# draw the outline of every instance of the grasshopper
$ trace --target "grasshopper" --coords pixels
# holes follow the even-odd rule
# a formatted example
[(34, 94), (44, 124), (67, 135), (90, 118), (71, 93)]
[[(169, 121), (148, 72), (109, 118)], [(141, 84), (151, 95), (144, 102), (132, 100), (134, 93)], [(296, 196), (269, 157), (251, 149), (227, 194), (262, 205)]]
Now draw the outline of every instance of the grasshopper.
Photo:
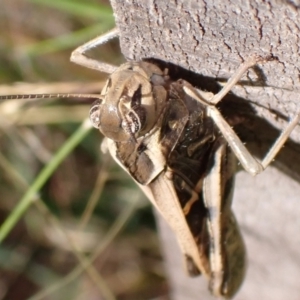
[[(97, 98), (90, 111), (90, 121), (105, 137), (103, 148), (108, 150), (117, 163), (133, 178), (174, 231), (183, 254), (187, 272), (192, 276), (202, 274), (208, 279), (210, 292), (217, 297), (232, 298), (243, 282), (246, 266), (245, 246), (237, 222), (231, 209), (234, 176), (236, 169), (236, 158), (244, 168), (250, 175), (256, 175), (261, 172), (270, 164), (300, 120), (300, 113), (294, 117), (279, 137), (261, 162), (252, 156), (227, 121), (223, 117), (216, 106), (239, 80), (248, 69), (258, 63), (263, 63), (266, 59), (254, 55), (242, 63), (220, 91), (215, 95), (201, 91), (182, 79), (175, 81), (171, 80), (166, 71), (151, 63), (145, 61), (135, 62), (128, 62), (118, 67), (86, 57), (86, 52), (118, 36), (118, 30), (114, 29), (104, 35), (96, 38), (77, 48), (71, 55), (71, 61), (89, 68), (110, 74), (105, 86), (100, 95), (88, 95)], [(21, 96), (2, 96), (0, 99), (25, 98)], [(42, 97), (56, 97), (61, 95), (44, 95)], [(28, 97), (41, 97), (41, 95), (29, 95)], [(67, 98), (75, 95), (62, 95)]]

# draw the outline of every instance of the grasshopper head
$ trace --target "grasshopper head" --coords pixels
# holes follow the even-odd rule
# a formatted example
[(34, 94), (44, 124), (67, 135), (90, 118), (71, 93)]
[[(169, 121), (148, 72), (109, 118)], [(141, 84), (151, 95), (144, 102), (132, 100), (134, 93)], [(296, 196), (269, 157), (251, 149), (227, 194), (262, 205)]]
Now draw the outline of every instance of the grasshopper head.
[(156, 66), (146, 62), (133, 63), (129, 62), (122, 65), (115, 72), (111, 74), (104, 87), (101, 93), (101, 100), (97, 100), (93, 105), (90, 111), (90, 118), (94, 127), (98, 128), (105, 136), (117, 142), (127, 141), (131, 138), (135, 139), (148, 133), (154, 126), (161, 112), (161, 99), (166, 99), (167, 92), (164, 87), (164, 73)]

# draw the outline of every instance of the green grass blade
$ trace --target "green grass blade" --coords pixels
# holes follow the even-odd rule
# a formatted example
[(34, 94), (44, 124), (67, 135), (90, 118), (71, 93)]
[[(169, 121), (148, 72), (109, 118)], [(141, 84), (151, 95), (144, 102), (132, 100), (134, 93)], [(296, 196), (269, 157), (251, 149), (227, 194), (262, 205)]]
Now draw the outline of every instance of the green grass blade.
[(62, 146), (53, 157), (49, 163), (45, 166), (32, 184), (22, 198), (19, 203), (11, 213), (0, 228), (0, 243), (2, 242), (32, 203), (35, 199), (39, 191), (51, 175), (59, 165), (76, 146), (80, 143), (90, 130), (92, 127), (89, 120), (85, 120), (82, 124), (76, 131)]
[(93, 18), (98, 21), (99, 19), (108, 21), (113, 20), (113, 11), (109, 6), (98, 3), (97, 4), (85, 1), (73, 0), (60, 0), (56, 1), (42, 0), (30, 0), (32, 3), (44, 5), (50, 7), (55, 8), (73, 15), (82, 17)]
[(91, 26), (85, 28), (80, 30), (51, 39), (46, 40), (26, 46), (23, 46), (22, 52), (26, 55), (36, 56), (48, 53), (52, 53), (58, 51), (70, 48), (74, 48), (91, 39), (105, 32), (109, 29), (113, 27), (114, 22), (112, 20), (112, 23), (98, 24)]

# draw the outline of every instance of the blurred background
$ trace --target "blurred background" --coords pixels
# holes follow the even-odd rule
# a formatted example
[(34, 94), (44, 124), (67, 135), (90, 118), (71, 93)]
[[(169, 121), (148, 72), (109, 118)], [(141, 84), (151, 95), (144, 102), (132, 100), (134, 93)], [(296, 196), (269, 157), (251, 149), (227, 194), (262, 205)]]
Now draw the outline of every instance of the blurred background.
[[(78, 145), (72, 150), (70, 141), (82, 122), (87, 117), (92, 101), (86, 99), (22, 100), (0, 101), (0, 225), (8, 218), (17, 220), (16, 224), (6, 231), (7, 236), (0, 245), (0, 300), (33, 299), (168, 299), (168, 291), (160, 251), (150, 204), (128, 176), (106, 155), (100, 151), (101, 136), (95, 128), (77, 138)], [(107, 75), (72, 64), (69, 60), (70, 54), (76, 47), (114, 27), (113, 14), (108, 1), (77, 0), (0, 0), (0, 94), (59, 93), (100, 93)], [(92, 55), (98, 59), (118, 65), (123, 61), (117, 40), (93, 51)], [(15, 209), (24, 199), (29, 188), (33, 191), (34, 197), (27, 197), (27, 207), (21, 210), (21, 220)], [(49, 178), (43, 179), (40, 173), (46, 167), (51, 169)], [(63, 161), (56, 169), (51, 161), (60, 155)], [(36, 180), (45, 182), (40, 189), (36, 189)]]

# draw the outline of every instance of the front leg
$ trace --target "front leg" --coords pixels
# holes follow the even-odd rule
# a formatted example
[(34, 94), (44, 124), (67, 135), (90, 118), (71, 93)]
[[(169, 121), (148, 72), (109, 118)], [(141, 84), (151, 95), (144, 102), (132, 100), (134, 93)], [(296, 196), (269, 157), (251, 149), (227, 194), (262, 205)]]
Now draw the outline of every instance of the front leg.
[(73, 51), (71, 55), (70, 60), (75, 63), (83, 66), (89, 68), (97, 70), (101, 72), (110, 74), (114, 72), (117, 68), (116, 66), (93, 59), (86, 56), (86, 52), (96, 47), (104, 44), (110, 40), (116, 37), (118, 37), (119, 33), (117, 28), (114, 28), (108, 32), (80, 46)]
[(249, 152), (240, 139), (223, 117), (217, 108), (213, 106), (208, 106), (208, 113), (212, 118), (218, 127), (230, 146), (245, 170), (254, 176), (263, 171), (274, 159), (286, 141), (289, 137), (292, 131), (297, 125), (300, 119), (300, 112), (293, 118), (285, 129), (277, 139), (262, 161), (260, 162), (254, 158), (252, 154)]
[(206, 105), (208, 114), (214, 121), (217, 126), (237, 157), (244, 169), (251, 174), (255, 175), (261, 172), (270, 164), (289, 137), (292, 131), (297, 125), (300, 119), (300, 113), (296, 114), (286, 128), (280, 135), (266, 155), (264, 159), (260, 162), (254, 158), (237, 135), (223, 117), (215, 105), (223, 99), (224, 97), (231, 89), (242, 77), (245, 71), (246, 71), (258, 62), (263, 62), (266, 60), (256, 56), (252, 56), (242, 64), (230, 78), (220, 92), (214, 95), (208, 92), (208, 98), (205, 94), (190, 86), (185, 86), (184, 90), (189, 96), (205, 105)]

